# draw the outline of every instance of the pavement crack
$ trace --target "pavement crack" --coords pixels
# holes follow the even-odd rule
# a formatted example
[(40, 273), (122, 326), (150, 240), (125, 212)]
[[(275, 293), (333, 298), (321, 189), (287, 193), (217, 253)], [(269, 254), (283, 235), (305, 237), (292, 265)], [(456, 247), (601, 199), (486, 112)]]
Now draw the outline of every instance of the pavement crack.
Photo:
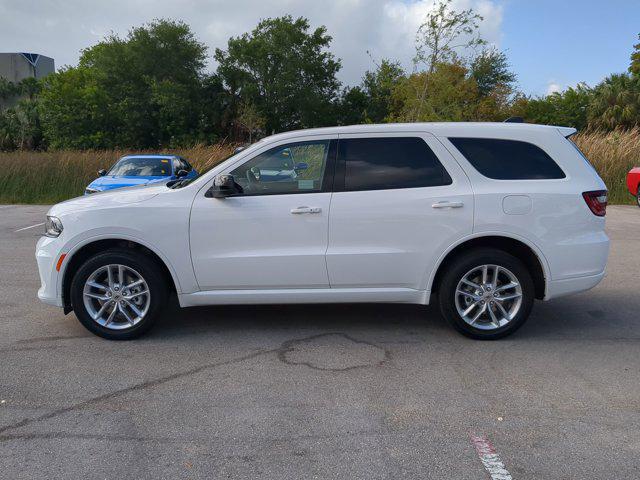
[[(50, 412), (33, 418), (27, 418), (13, 424), (2, 427), (0, 427), (0, 434), (35, 423), (53, 418), (63, 414), (88, 407), (96, 404), (134, 392), (161, 385), (174, 380), (199, 373), (206, 370), (241, 362), (261, 356), (279, 351), (281, 347), (276, 349), (258, 351), (241, 357), (203, 365), (148, 381), (138, 383), (134, 385), (91, 398)], [(4, 438), (1, 434), (0, 439)]]
[(389, 351), (373, 343), (356, 339), (342, 332), (330, 332), (316, 335), (302, 339), (291, 340), (284, 342), (278, 353), (278, 358), (282, 363), (292, 366), (302, 365), (315, 370), (334, 372), (341, 372), (382, 365), (390, 360), (391, 356)]
[[(90, 398), (86, 400), (66, 406), (32, 418), (26, 418), (17, 422), (0, 428), (0, 442), (10, 437), (3, 433), (43, 421), (77, 410), (83, 409), (130, 393), (155, 387), (172, 381), (208, 370), (246, 361), (262, 356), (276, 353), (279, 360), (288, 365), (304, 365), (314, 369), (339, 372), (371, 366), (381, 365), (390, 359), (390, 352), (372, 343), (355, 339), (343, 333), (325, 333), (298, 339), (285, 340), (278, 348), (259, 351), (232, 359), (210, 363), (140, 383)], [(360, 353), (355, 355), (355, 361), (360, 363), (337, 367), (318, 364), (318, 360), (311, 359), (298, 361), (294, 358), (288, 358), (295, 351), (297, 346), (311, 343), (319, 339), (335, 337), (341, 338), (348, 343), (347, 347), (360, 346)], [(346, 358), (347, 361), (353, 362), (354, 358)], [(344, 361), (346, 356), (337, 355)], [(56, 337), (46, 337), (51, 340)], [(57, 338), (62, 339), (67, 337)]]

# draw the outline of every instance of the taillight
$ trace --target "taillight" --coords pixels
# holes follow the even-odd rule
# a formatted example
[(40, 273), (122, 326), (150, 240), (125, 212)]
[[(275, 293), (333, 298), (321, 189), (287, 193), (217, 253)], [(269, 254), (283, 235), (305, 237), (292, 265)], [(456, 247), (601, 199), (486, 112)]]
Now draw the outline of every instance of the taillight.
[(600, 190), (594, 191), (583, 192), (583, 197), (588, 206), (594, 215), (599, 216), (606, 216), (606, 211), (607, 201), (608, 199), (606, 190)]

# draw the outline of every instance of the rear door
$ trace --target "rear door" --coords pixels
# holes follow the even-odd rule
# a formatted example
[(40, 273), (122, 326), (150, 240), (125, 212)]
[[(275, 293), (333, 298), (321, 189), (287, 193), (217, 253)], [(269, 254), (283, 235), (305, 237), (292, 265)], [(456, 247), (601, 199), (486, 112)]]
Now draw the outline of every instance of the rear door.
[(405, 132), (389, 134), (358, 134), (340, 135), (334, 189), (329, 218), (329, 239), (327, 253), (327, 264), (331, 288), (365, 287), (426, 289), (427, 279), (442, 252), (460, 238), (471, 233), (473, 225), (473, 195), (469, 181), (459, 165), (437, 139), (428, 133), (418, 132)]

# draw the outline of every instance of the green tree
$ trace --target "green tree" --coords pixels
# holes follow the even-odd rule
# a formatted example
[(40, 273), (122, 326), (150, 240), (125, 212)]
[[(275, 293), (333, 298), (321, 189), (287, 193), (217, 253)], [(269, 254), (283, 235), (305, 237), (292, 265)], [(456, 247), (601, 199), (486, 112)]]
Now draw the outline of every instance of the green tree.
[[(432, 72), (415, 73), (399, 81), (392, 95), (392, 105), (389, 120), (402, 122), (411, 121), (423, 122), (438, 121), (467, 121), (475, 119), (478, 99), (478, 90), (474, 79), (469, 76), (467, 68), (459, 62), (438, 64)], [(428, 95), (424, 98), (417, 94), (425, 84), (429, 85)]]
[(414, 77), (413, 82), (422, 79), (425, 83), (414, 85), (415, 91), (415, 99), (410, 102), (414, 106), (410, 112), (405, 113), (405, 120), (410, 121), (417, 121), (428, 108), (424, 105), (427, 101), (432, 86), (430, 82), (439, 66), (445, 64), (460, 64), (461, 53), (468, 49), (483, 45), (487, 43), (478, 36), (479, 22), (484, 19), (471, 9), (459, 11), (453, 10), (451, 6), (453, 0), (439, 0), (432, 12), (428, 14), (426, 20), (418, 29), (416, 36), (416, 54), (414, 58), (414, 64), (417, 69), (423, 68), (428, 75)]
[(588, 108), (588, 114), (589, 126), (599, 129), (610, 130), (618, 128), (631, 128), (640, 125), (640, 76), (624, 74), (613, 74), (594, 88), (592, 100)]
[(265, 119), (265, 126), (267, 133), (331, 124), (335, 121), (334, 105), (338, 94), (339, 84), (336, 75), (340, 68), (340, 62), (327, 50), (331, 41), (324, 26), (311, 31), (308, 20), (304, 18), (294, 20), (291, 16), (262, 20), (252, 32), (229, 39), (226, 50), (216, 49), (215, 60), (219, 63), (217, 73), (231, 94), (238, 100), (251, 102)]
[(585, 84), (581, 83), (574, 87), (570, 87), (562, 92), (556, 92), (541, 98), (533, 98), (520, 96), (514, 101), (511, 114), (524, 117), (526, 122), (550, 125), (572, 126), (580, 130), (587, 128), (588, 121), (587, 114), (589, 106), (593, 99), (593, 90)]
[(483, 50), (471, 60), (470, 73), (477, 83), (479, 95), (483, 97), (491, 95), (497, 88), (505, 88), (510, 91), (512, 91), (517, 78), (515, 73), (511, 72), (509, 63), (506, 54), (494, 48), (483, 49)]
[[(629, 71), (632, 75), (636, 76), (640, 76), (640, 43), (634, 45), (634, 50), (631, 55), (631, 63), (629, 67)], [(640, 33), (638, 37), (640, 40)]]
[(259, 113), (253, 104), (245, 102), (241, 104), (236, 122), (248, 133), (249, 139), (249, 143), (252, 143), (254, 134), (259, 134), (264, 128), (265, 124), (265, 120)]
[(108, 95), (99, 85), (94, 70), (85, 67), (66, 68), (45, 79), (44, 86), (39, 98), (39, 109), (44, 135), (50, 147), (55, 148), (73, 148), (78, 149), (101, 148), (107, 148), (115, 146), (113, 130), (122, 126), (117, 117), (110, 108)]
[(78, 67), (67, 68), (48, 81), (42, 95), (47, 107), (42, 109), (45, 134), (52, 146), (78, 148), (95, 148), (116, 147), (145, 148), (188, 143), (197, 139), (201, 129), (203, 103), (201, 97), (206, 47), (196, 39), (187, 24), (168, 20), (156, 20), (147, 25), (132, 29), (125, 39), (112, 34), (96, 45), (83, 50)]
[(338, 101), (337, 116), (337, 123), (341, 125), (353, 125), (366, 123), (366, 112), (369, 105), (370, 99), (359, 85), (354, 87), (348, 87), (344, 88)]
[(365, 121), (369, 123), (380, 123), (386, 120), (389, 116), (391, 108), (391, 99), (393, 91), (398, 82), (405, 77), (405, 73), (399, 63), (384, 58), (374, 71), (367, 71), (363, 77), (362, 86), (363, 90), (368, 98), (368, 104), (364, 113)]
[(340, 101), (340, 124), (381, 123), (387, 121), (391, 110), (392, 93), (399, 81), (406, 76), (399, 63), (384, 59), (377, 65), (375, 70), (370, 70), (364, 73), (360, 86), (344, 88)]

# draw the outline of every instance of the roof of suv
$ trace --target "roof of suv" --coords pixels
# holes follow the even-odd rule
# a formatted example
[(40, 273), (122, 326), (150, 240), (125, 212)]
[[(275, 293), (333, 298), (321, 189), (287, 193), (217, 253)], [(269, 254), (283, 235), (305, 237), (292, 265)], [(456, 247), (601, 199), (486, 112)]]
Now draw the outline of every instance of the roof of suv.
[(266, 137), (270, 140), (307, 135), (324, 135), (358, 133), (376, 133), (393, 132), (422, 131), (442, 136), (465, 135), (493, 135), (510, 132), (530, 132), (554, 129), (566, 137), (576, 134), (576, 129), (569, 127), (541, 125), (524, 123), (484, 122), (436, 122), (432, 123), (405, 123), (371, 124), (319, 128), (290, 131)]

